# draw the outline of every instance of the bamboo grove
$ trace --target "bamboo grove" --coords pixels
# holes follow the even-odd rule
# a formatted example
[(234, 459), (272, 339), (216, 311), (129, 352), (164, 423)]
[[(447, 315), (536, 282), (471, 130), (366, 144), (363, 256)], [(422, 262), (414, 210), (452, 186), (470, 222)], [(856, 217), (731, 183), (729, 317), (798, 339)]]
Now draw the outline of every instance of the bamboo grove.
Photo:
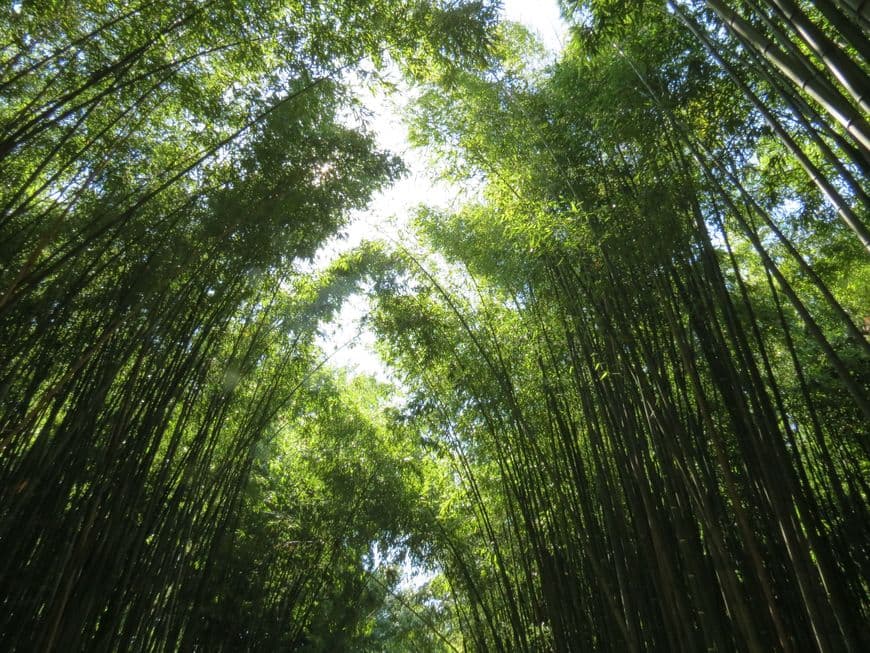
[[(224, 0), (143, 2), (16, 2), (0, 23), (0, 648), (12, 651), (870, 651), (870, 445), (870, 280), (867, 182), (870, 159), (870, 13), (854, 0), (563, 0), (571, 38), (551, 65), (534, 37), (483, 2)], [(418, 209), (412, 238), (364, 245), (316, 273), (300, 265), (404, 169), (359, 123), (351, 80), (376, 82), (386, 69), (400, 70), (415, 88), (408, 119), (413, 140), (430, 152), (434, 169), (467, 191), (461, 209)], [(398, 381), (391, 385), (333, 370), (316, 343), (317, 331), (352, 293), (368, 293), (378, 350)]]

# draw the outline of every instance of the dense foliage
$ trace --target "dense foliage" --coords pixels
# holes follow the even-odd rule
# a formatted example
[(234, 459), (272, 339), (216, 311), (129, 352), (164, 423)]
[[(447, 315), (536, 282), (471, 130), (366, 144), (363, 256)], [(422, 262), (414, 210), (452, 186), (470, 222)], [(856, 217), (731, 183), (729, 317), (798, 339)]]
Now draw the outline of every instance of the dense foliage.
[[(870, 282), (867, 179), (870, 168), (870, 15), (849, 0), (563, 1), (572, 36), (556, 63), (542, 66), (541, 46), (519, 26), (497, 22), (485, 2), (229, 0), (143, 2), (21, 2), (0, 18), (0, 612), (0, 646), (5, 650), (575, 651), (579, 650), (870, 651), (870, 445)], [(466, 205), (451, 213), (421, 206), (414, 219), (416, 240), (366, 245), (314, 273), (299, 265), (376, 193), (402, 174), (402, 165), (349, 117), (360, 110), (347, 80), (376, 79), (389, 66), (418, 85), (408, 122), (441, 174), (468, 189)], [(357, 292), (367, 292), (374, 307), (368, 321), (397, 386), (332, 371), (316, 345), (317, 328)]]

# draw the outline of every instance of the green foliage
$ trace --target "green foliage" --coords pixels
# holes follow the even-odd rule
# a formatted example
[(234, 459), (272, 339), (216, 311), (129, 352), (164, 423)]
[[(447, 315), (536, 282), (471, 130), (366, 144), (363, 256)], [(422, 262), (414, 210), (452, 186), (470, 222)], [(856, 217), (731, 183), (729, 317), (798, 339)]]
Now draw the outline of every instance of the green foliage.
[[(559, 61), (544, 67), (543, 47), (519, 25), (496, 24), (497, 3), (411, 0), (142, 2), (129, 6), (107, 2), (22, 2), (0, 17), (0, 493), (0, 645), (5, 650), (316, 651), (867, 650), (869, 345), (859, 327), (868, 307), (866, 99), (865, 41), (830, 3), (656, 3), (609, 0), (561, 3), (575, 29)], [(455, 211), (417, 210), (418, 245), (367, 243), (313, 274), (298, 269), (376, 193), (405, 172), (402, 163), (345, 119), (356, 104), (347, 79), (376, 80), (389, 61), (419, 85), (409, 119), (413, 140), (433, 153), (433, 165), (475, 199)], [(374, 304), (366, 320), (401, 387), (331, 371), (314, 342), (321, 323), (334, 319), (346, 298), (364, 291)]]
[[(542, 75), (507, 54), (488, 71), (474, 71), (423, 92), (411, 118), (414, 138), (431, 148), (446, 177), (482, 180), (481, 200), (448, 214), (421, 209), (416, 220), (421, 237), (465, 276), (447, 277), (425, 255), (414, 254), (406, 286), (380, 292), (374, 322), (388, 360), (403, 371), (414, 396), (410, 417), (430, 449), (454, 468), (442, 476), (440, 561), (457, 594), (466, 645), (479, 650), (669, 649), (758, 650), (860, 645), (868, 574), (855, 516), (866, 515), (866, 340), (857, 330), (864, 283), (861, 244), (834, 217), (791, 145), (762, 125), (758, 109), (676, 17), (648, 4), (585, 3), (577, 9), (578, 29), (562, 60)], [(528, 51), (525, 35), (514, 32), (501, 52)], [(849, 176), (822, 162), (833, 183), (845, 189)], [(794, 136), (814, 156), (809, 134)], [(765, 94), (772, 107), (786, 100)]]
[[(0, 18), (0, 395), (0, 585), (4, 607), (0, 635), (3, 650), (230, 650), (304, 646), (319, 628), (335, 636), (320, 648), (352, 647), (369, 608), (384, 598), (370, 588), (362, 560), (374, 540), (396, 541), (405, 486), (379, 425), (362, 428), (338, 407), (337, 391), (307, 394), (321, 363), (313, 329), (355, 285), (350, 267), (318, 282), (300, 278), (293, 269), (345, 223), (348, 213), (402, 173), (400, 161), (376, 149), (371, 136), (345, 124), (353, 99), (344, 81), (389, 56), (412, 68), (418, 54), (453, 61), (481, 59), (492, 14), (487, 4), (390, 1), (357, 3), (203, 1), (199, 2), (18, 2)], [(283, 433), (303, 417), (297, 406), (308, 401), (306, 410), (324, 414), (307, 425), (319, 432), (318, 447), (341, 449), (343, 457), (303, 459), (286, 454), (300, 469), (280, 467)], [(363, 448), (377, 453), (382, 471), (372, 476), (356, 457)], [(365, 501), (370, 482), (380, 487)], [(343, 447), (361, 432), (355, 448)]]

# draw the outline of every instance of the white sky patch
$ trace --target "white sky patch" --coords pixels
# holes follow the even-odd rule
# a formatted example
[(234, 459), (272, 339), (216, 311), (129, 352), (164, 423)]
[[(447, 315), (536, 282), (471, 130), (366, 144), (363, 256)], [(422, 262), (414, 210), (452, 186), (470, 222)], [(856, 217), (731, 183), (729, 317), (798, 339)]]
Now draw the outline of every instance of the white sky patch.
[(554, 53), (559, 53), (567, 42), (568, 26), (561, 18), (558, 6), (557, 0), (503, 0), (503, 7), (502, 14), (506, 19), (522, 24), (539, 36), (548, 50)]
[[(376, 195), (366, 210), (353, 215), (342, 236), (330, 239), (318, 252), (311, 267), (312, 271), (323, 269), (344, 252), (350, 251), (365, 240), (406, 241), (409, 234), (408, 222), (415, 208), (422, 204), (441, 209), (457, 208), (462, 199), (461, 191), (440, 180), (427, 164), (425, 151), (410, 146), (401, 116), (409, 98), (409, 93), (400, 91), (389, 96), (385, 91), (376, 92), (361, 90), (361, 100), (372, 114), (371, 128), (380, 148), (399, 155), (404, 161), (409, 173), (390, 187)], [(330, 358), (330, 365), (345, 368), (352, 373), (370, 375), (382, 380), (391, 380), (388, 372), (374, 349), (375, 337), (361, 322), (370, 309), (369, 302), (364, 295), (355, 295), (346, 302), (332, 323), (324, 325), (316, 342)], [(502, 14), (504, 19), (520, 23), (538, 35), (554, 57), (561, 51), (567, 39), (568, 27), (561, 19), (556, 0), (504, 0)], [(397, 81), (400, 90), (404, 85)]]

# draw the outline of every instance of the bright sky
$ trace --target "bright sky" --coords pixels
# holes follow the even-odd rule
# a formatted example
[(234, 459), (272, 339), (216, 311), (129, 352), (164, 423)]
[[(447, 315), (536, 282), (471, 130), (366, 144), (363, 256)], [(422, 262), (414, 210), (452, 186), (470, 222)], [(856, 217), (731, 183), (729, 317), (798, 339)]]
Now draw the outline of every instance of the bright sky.
[(537, 33), (549, 50), (555, 53), (560, 52), (566, 40), (567, 30), (566, 24), (561, 20), (557, 0), (503, 0), (503, 16), (509, 20), (523, 24), (532, 31)]
[[(328, 242), (316, 256), (314, 267), (320, 270), (338, 255), (355, 247), (365, 240), (387, 239), (392, 240), (401, 239), (409, 215), (420, 204), (445, 208), (458, 201), (457, 191), (436, 180), (428, 169), (423, 153), (411, 147), (406, 138), (406, 129), (400, 118), (405, 97), (368, 94), (362, 99), (373, 114), (372, 128), (376, 135), (379, 146), (401, 156), (405, 162), (409, 172), (407, 176), (384, 191), (376, 195), (367, 210), (354, 216), (352, 224), (347, 228), (345, 237)], [(353, 372), (372, 375), (383, 380), (388, 378), (385, 368), (374, 351), (375, 336), (361, 325), (361, 318), (370, 310), (365, 296), (357, 295), (349, 299), (331, 324), (324, 325), (318, 344), (330, 358), (330, 365), (344, 367)], [(561, 20), (556, 0), (503, 0), (503, 18), (521, 23), (537, 34), (554, 57), (562, 48), (567, 35), (567, 26)]]

